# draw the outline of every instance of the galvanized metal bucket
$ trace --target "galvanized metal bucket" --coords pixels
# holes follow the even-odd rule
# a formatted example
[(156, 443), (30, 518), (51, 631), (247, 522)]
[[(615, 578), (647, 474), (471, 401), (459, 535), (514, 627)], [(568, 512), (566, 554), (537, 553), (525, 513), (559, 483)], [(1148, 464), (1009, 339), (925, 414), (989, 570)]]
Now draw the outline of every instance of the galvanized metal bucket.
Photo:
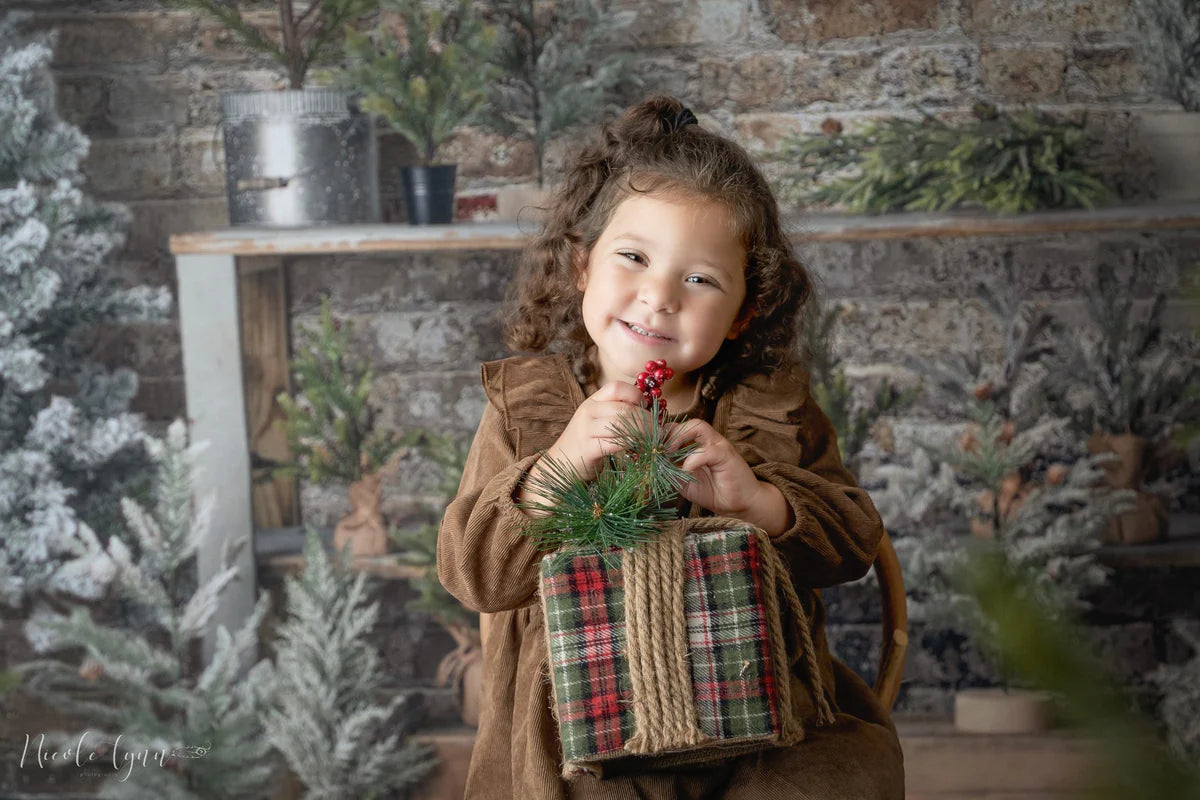
[(295, 226), (378, 222), (379, 216), (378, 153), (372, 117), (358, 110), (350, 93), (330, 88), (260, 92), (228, 93), (221, 96), (229, 212), (232, 225)]

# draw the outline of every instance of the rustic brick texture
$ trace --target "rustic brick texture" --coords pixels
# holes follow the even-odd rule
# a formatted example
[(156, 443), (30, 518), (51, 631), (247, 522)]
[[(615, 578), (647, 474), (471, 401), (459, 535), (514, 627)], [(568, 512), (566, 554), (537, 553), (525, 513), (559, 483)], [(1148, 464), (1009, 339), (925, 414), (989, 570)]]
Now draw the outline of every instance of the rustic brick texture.
[[(953, 117), (979, 98), (1010, 104), (1031, 101), (1073, 113), (1084, 111), (1106, 137), (1098, 139), (1109, 175), (1128, 197), (1146, 192), (1145, 171), (1138, 171), (1140, 140), (1124, 125), (1097, 126), (1092, 120), (1112, 117), (1156, 98), (1133, 55), (1130, 0), (819, 0), (623, 1), (618, 4), (637, 13), (627, 45), (645, 88), (683, 95), (713, 128), (731, 134), (766, 157), (788, 132), (815, 130), (824, 116), (866, 120), (923, 105)], [(86, 168), (90, 190), (98, 197), (126, 202), (134, 211), (134, 225), (120, 271), (129, 280), (173, 281), (166, 240), (171, 233), (215, 227), (226, 223), (218, 96), (223, 91), (279, 88), (286, 82), (270, 59), (246, 54), (223, 27), (155, 0), (14, 0), (10, 5), (31, 10), (35, 27), (58, 30), (54, 64), (62, 113), (94, 139)], [(460, 188), (531, 181), (535, 167), (530, 144), (466, 128), (447, 144), (447, 159), (459, 164)], [(182, 412), (179, 364), (133, 362), (144, 378), (136, 407), (162, 420)], [(386, 220), (400, 218), (398, 166), (413, 161), (413, 149), (395, 134), (381, 133), (381, 190)], [(579, 139), (572, 133), (551, 144), (546, 161), (551, 181)], [(269, 24), (274, 18), (267, 8), (260, 19)]]

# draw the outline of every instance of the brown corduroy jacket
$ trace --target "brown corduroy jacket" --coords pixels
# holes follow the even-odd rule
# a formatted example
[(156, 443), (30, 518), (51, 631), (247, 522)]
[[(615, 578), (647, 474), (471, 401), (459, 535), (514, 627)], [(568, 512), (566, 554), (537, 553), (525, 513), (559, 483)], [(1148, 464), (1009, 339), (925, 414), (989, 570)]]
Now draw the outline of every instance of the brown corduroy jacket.
[[(586, 396), (563, 355), (511, 358), (483, 364), (482, 376), (488, 402), (467, 461), (459, 491), (442, 520), (438, 540), (438, 573), (442, 584), (467, 607), (492, 615), (484, 655), (483, 708), (466, 791), (469, 800), (560, 800), (567, 797), (690, 798), (766, 797), (863, 798), (903, 796), (899, 748), (890, 718), (863, 682), (830, 656), (824, 633), (824, 608), (817, 589), (862, 577), (873, 562), (883, 526), (872, 503), (841, 463), (835, 433), (825, 414), (808, 397), (806, 381), (800, 372), (743, 383), (707, 407), (696, 393), (686, 415), (704, 417), (732, 443), (760, 479), (778, 486), (794, 512), (795, 525), (771, 540), (785, 560), (809, 617), (822, 678), (838, 716), (835, 725), (809, 729), (801, 744), (710, 764), (690, 764), (687, 755), (625, 760), (612, 777), (564, 780), (548, 675), (543, 617), (537, 597), (539, 552), (532, 540), (519, 533), (526, 516), (512, 501), (521, 481), (540, 454), (554, 443)], [(812, 690), (799, 667), (792, 677), (794, 712), (809, 720), (816, 710)], [(861, 782), (865, 793), (846, 792), (848, 780)], [(694, 507), (691, 516), (708, 514)]]

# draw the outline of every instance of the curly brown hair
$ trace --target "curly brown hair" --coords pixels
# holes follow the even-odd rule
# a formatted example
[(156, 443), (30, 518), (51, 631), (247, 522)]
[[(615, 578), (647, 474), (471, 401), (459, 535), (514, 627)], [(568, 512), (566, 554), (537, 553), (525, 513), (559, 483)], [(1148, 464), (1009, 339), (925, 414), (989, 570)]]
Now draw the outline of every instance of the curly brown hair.
[(747, 152), (734, 142), (694, 124), (678, 124), (685, 107), (677, 98), (656, 94), (629, 108), (620, 118), (604, 125), (599, 139), (583, 147), (572, 162), (559, 189), (553, 194), (544, 226), (525, 249), (506, 299), (503, 320), (507, 345), (516, 352), (560, 351), (570, 356), (577, 379), (584, 384), (597, 378), (597, 369), (585, 355), (592, 342), (584, 326), (577, 277), (618, 204), (634, 193), (667, 194), (718, 202), (727, 208), (748, 255), (745, 267), (746, 298), (738, 317), (750, 312), (749, 323), (735, 340), (726, 340), (710, 364), (701, 394), (710, 401), (753, 374), (772, 374), (796, 362), (804, 314), (814, 290), (810, 275), (794, 254), (780, 222), (777, 203), (767, 183)]

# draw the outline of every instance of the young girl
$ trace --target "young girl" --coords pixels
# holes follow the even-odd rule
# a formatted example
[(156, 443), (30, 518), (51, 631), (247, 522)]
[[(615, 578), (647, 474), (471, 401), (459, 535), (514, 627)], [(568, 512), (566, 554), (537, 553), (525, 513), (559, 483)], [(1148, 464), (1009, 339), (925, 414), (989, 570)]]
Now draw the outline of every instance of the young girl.
[[(564, 798), (786, 800), (790, 798), (903, 798), (901, 751), (889, 715), (862, 680), (830, 656), (824, 634), (824, 609), (817, 589), (862, 577), (873, 562), (882, 527), (878, 514), (841, 463), (831, 423), (808, 395), (806, 378), (796, 361), (798, 327), (812, 285), (783, 233), (772, 192), (744, 149), (704, 129), (677, 99), (661, 96), (647, 99), (604, 128), (599, 141), (585, 148), (567, 174), (544, 228), (528, 247), (508, 301), (506, 332), (510, 348), (542, 354), (484, 363), (481, 373), (488, 400), (458, 491), (441, 524), (438, 546), (439, 578), (464, 605), (491, 615), (485, 647), (484, 703), (467, 785), (468, 800), (557, 800)], [(742, 519), (764, 529), (785, 561), (810, 618), (819, 677), (812, 681), (800, 661), (791, 675), (794, 709), (805, 718), (806, 736), (798, 745), (697, 763), (686, 754), (625, 758), (606, 766), (603, 779), (588, 775), (565, 781), (548, 675), (544, 623), (537, 592), (540, 551), (520, 531), (528, 517), (519, 505), (537, 499), (528, 487), (545, 454), (573, 464), (590, 476), (611, 450), (610, 425), (621, 414), (646, 413), (633, 380), (648, 360), (664, 359), (677, 375), (662, 390), (670, 412), (687, 416), (677, 433), (701, 447), (681, 465), (695, 478), (682, 489), (686, 517), (716, 515)], [(819, 724), (817, 691), (833, 706), (834, 722)]]

